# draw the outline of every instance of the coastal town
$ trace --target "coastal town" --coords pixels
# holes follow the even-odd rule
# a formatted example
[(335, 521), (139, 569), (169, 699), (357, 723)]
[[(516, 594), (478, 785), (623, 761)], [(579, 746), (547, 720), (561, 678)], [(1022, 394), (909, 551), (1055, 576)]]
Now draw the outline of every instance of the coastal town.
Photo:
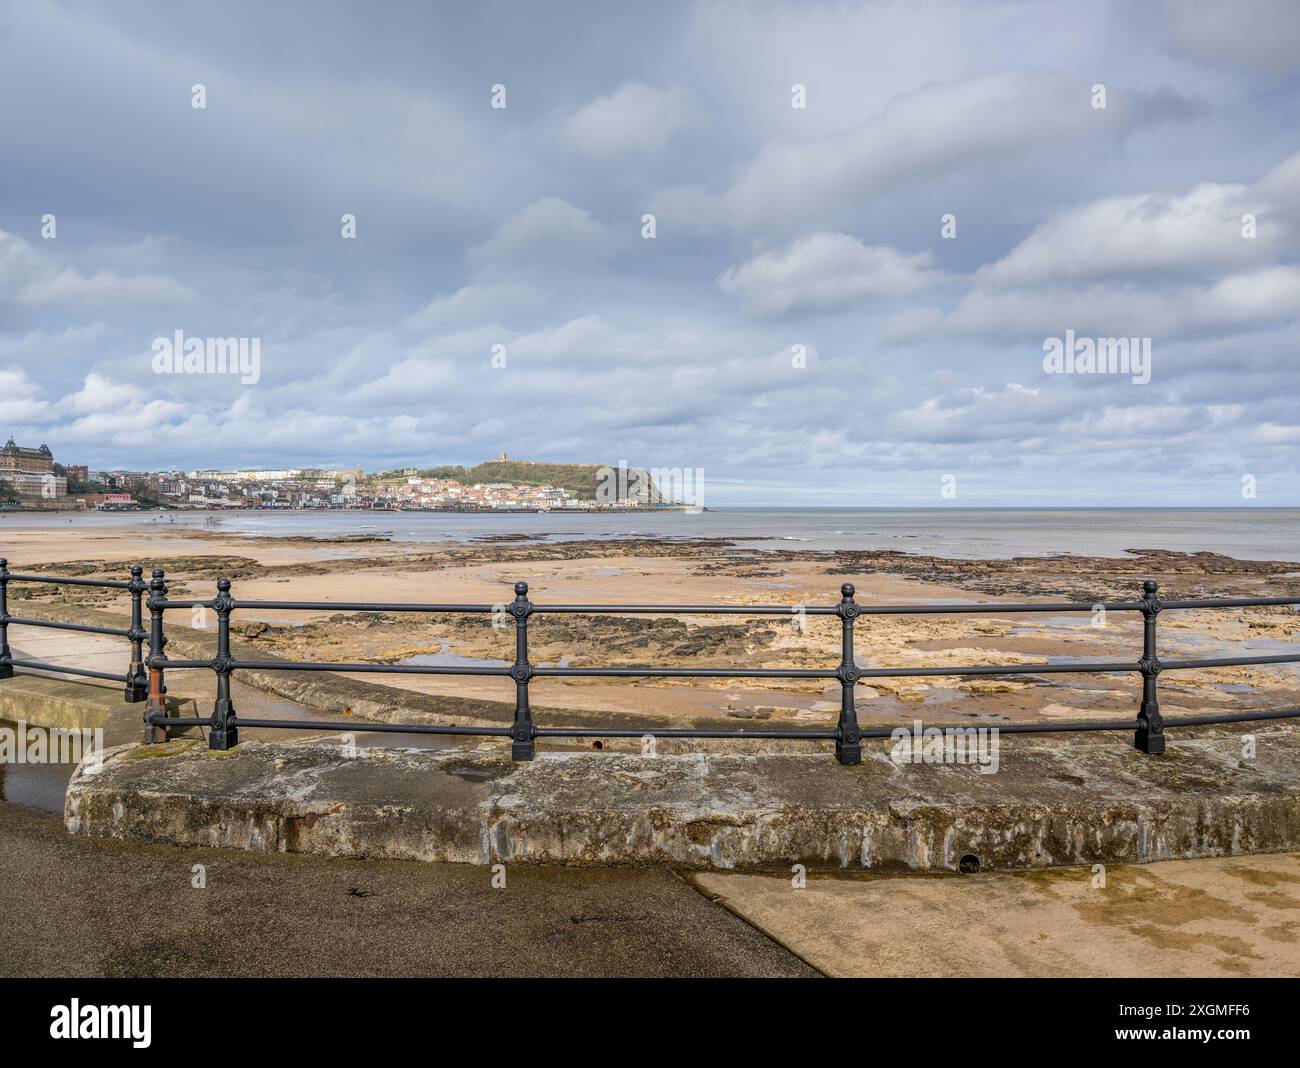
[[(346, 469), (305, 468), (224, 470), (93, 470), (86, 465), (58, 463), (48, 445), (20, 446), (11, 437), (0, 451), (0, 511), (130, 511), (150, 509), (213, 510), (246, 509), (339, 509), (413, 511), (505, 511), (514, 512), (589, 511), (613, 509), (674, 508), (657, 494), (650, 480), (608, 479), (619, 488), (615, 493), (600, 493), (600, 472), (615, 470), (584, 465), (546, 465), (526, 460), (511, 460), (505, 452), (474, 468), (404, 469), (368, 475), (361, 467)], [(551, 485), (544, 478), (554, 471), (577, 476), (567, 485)]]

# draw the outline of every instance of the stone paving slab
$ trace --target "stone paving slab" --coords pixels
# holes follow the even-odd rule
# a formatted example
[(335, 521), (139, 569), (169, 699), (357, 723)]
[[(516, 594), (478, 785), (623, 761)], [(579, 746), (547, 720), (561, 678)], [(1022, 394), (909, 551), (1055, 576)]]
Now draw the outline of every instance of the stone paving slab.
[(689, 877), (702, 891), (829, 975), (845, 977), (1218, 977), (1300, 976), (1300, 854), (1262, 855), (1165, 861), (1139, 866), (1115, 865), (941, 877), (910, 875), (879, 877), (868, 874), (815, 876), (799, 883), (786, 874), (696, 872)]
[(824, 755), (658, 755), (543, 752), (533, 762), (514, 764), (502, 751), (346, 749), (336, 742), (246, 742), (228, 753), (211, 753), (195, 740), (112, 749), (103, 764), (78, 768), (67, 793), (65, 824), (73, 835), (341, 856), (477, 863), (513, 862), (603, 865), (667, 864), (698, 869), (786, 868), (796, 862), (820, 869), (951, 871), (974, 865), (985, 871), (1300, 850), (1300, 733), (1277, 729), (1255, 732), (1257, 757), (1244, 761), (1240, 737), (1179, 735), (1160, 758), (1142, 755), (1120, 738), (1098, 745), (1004, 739), (997, 774), (981, 774), (973, 766), (893, 764), (881, 750), (868, 753), (860, 766), (843, 767)]

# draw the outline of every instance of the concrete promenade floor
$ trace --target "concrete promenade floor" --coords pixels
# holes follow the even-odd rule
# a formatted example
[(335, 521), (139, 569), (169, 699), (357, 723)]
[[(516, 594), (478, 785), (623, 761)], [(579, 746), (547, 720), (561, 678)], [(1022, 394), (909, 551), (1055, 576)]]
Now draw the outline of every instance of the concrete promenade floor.
[[(351, 861), (97, 841), (65, 835), (59, 817), (0, 802), (0, 974), (7, 976), (656, 976), (816, 976), (813, 969), (666, 869), (587, 870), (509, 867), (504, 888), (493, 888), (491, 869), (472, 865)], [(196, 863), (206, 868), (206, 889), (192, 887)]]

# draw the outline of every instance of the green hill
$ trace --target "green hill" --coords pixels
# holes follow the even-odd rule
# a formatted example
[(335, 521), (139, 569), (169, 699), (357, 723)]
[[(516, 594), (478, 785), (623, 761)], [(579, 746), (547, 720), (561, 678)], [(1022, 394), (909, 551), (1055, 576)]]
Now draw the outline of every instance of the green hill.
[[(391, 482), (412, 475), (429, 478), (449, 479), (467, 485), (482, 483), (503, 483), (558, 487), (566, 490), (576, 499), (595, 500), (601, 471), (609, 471), (614, 465), (546, 463), (522, 460), (494, 459), (469, 467), (458, 465), (444, 465), (422, 469), (410, 468), (385, 472), (372, 476), (372, 480), (377, 483)], [(650, 494), (657, 499), (659, 487), (654, 486)]]
[(497, 482), (531, 485), (548, 485), (566, 489), (577, 498), (594, 499), (601, 465), (587, 464), (557, 464), (491, 460), (471, 467), (455, 466), (442, 466), (421, 470), (416, 473), (423, 477), (451, 479), (466, 484)]

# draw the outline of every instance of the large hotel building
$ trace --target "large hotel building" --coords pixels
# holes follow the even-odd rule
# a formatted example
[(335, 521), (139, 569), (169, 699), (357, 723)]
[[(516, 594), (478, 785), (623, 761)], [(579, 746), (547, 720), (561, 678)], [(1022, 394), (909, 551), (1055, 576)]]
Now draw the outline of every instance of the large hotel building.
[(67, 495), (67, 482), (65, 477), (54, 473), (54, 463), (52, 454), (48, 446), (43, 443), (38, 449), (18, 446), (11, 437), (0, 451), (0, 483), (6, 484), (14, 491), (32, 496), (50, 498), (61, 498)]

